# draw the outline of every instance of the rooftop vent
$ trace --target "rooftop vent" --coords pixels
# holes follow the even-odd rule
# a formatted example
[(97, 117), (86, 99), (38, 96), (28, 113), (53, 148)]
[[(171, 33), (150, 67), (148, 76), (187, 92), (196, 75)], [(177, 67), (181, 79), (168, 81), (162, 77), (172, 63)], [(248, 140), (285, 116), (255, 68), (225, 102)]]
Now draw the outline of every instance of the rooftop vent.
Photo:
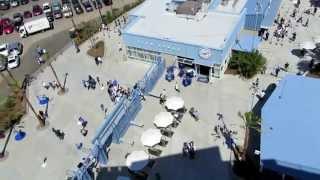
[(202, 0), (188, 0), (182, 3), (177, 7), (176, 12), (178, 14), (193, 15), (193, 16), (197, 14), (197, 12), (201, 9), (202, 5)]

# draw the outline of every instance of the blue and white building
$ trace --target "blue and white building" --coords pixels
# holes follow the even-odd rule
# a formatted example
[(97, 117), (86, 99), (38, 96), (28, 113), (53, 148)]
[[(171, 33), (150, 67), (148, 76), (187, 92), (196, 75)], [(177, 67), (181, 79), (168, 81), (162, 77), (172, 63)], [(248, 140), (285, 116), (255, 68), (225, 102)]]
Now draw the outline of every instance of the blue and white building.
[(209, 80), (222, 77), (231, 55), (233, 49), (245, 51), (251, 51), (256, 48), (260, 41), (257, 32), (262, 28), (267, 28), (271, 26), (280, 4), (281, 0), (147, 0), (129, 13), (129, 18), (128, 23), (123, 30), (122, 37), (126, 47), (127, 57), (130, 59), (136, 59), (146, 61), (151, 61), (159, 58), (163, 58), (169, 63), (177, 62), (194, 69), (197, 74), (208, 77)]

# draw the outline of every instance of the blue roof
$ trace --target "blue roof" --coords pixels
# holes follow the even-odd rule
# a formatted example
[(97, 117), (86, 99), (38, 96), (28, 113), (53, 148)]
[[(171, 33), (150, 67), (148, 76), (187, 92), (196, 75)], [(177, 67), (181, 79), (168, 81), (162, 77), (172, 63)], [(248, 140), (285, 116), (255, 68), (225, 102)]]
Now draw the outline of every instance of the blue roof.
[(282, 1), (283, 0), (272, 0), (269, 8), (268, 6), (265, 13), (264, 19), (261, 24), (261, 27), (267, 28), (271, 27), (273, 23), (275, 18), (278, 13), (279, 8)]
[(298, 177), (301, 179), (320, 179), (320, 159), (318, 156), (320, 152), (320, 112), (319, 108), (320, 98), (320, 80), (301, 76), (288, 75), (281, 81), (262, 109), (262, 122), (261, 145), (261, 162), (264, 168), (271, 169), (283, 173)]
[(260, 40), (261, 38), (259, 36), (251, 34), (247, 34), (241, 33), (236, 41), (236, 42), (232, 48), (234, 50), (245, 52), (251, 52), (256, 49), (257, 49), (259, 44), (260, 44)]

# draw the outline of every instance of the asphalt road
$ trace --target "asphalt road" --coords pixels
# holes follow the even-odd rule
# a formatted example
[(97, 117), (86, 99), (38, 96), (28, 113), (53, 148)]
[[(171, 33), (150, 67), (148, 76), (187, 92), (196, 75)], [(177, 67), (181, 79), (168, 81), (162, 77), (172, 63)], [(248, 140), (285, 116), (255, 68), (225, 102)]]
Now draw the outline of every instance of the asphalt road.
[[(70, 42), (70, 39), (68, 35), (68, 30), (73, 27), (72, 23), (71, 18), (63, 18), (54, 21), (54, 29), (42, 33), (38, 33), (30, 36), (26, 38), (20, 38), (19, 34), (15, 32), (11, 34), (5, 35), (0, 36), (0, 44), (4, 43), (15, 42), (21, 42), (24, 46), (24, 50), (23, 54), (21, 58), (21, 63), (19, 67), (15, 69), (11, 70), (12, 73), (17, 80), (22, 81), (25, 74), (31, 74), (37, 70), (40, 66), (36, 62), (34, 57), (35, 55), (35, 49), (38, 45), (43, 48), (45, 48), (49, 53), (51, 57), (58, 52)], [(20, 6), (15, 8), (11, 8), (6, 11), (0, 11), (1, 17), (10, 17), (16, 12), (22, 12), (26, 10), (32, 10), (32, 6), (36, 4), (42, 5), (45, 2), (50, 2), (41, 0), (42, 1), (30, 1), (29, 4)], [(82, 14), (78, 15), (74, 13), (73, 19), (76, 24), (80, 24), (81, 22), (85, 22), (95, 18), (99, 17), (98, 9), (88, 13), (86, 11)], [(0, 76), (0, 95), (7, 95), (11, 92), (9, 88), (4, 81), (3, 82)], [(134, 2), (136, 0), (118, 0), (114, 2), (112, 8), (117, 8), (122, 7), (126, 4)], [(104, 6), (101, 11), (103, 15), (109, 10), (111, 10), (111, 6)]]

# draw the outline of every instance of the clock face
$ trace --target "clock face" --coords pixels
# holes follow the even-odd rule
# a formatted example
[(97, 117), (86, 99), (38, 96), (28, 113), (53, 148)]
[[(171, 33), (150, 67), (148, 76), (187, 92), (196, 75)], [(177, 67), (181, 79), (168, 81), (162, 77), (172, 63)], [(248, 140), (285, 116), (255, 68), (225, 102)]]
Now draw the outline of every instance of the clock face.
[(204, 49), (200, 49), (199, 54), (200, 57), (204, 59), (209, 59), (210, 58), (212, 54), (210, 49), (208, 48), (202, 48)]

